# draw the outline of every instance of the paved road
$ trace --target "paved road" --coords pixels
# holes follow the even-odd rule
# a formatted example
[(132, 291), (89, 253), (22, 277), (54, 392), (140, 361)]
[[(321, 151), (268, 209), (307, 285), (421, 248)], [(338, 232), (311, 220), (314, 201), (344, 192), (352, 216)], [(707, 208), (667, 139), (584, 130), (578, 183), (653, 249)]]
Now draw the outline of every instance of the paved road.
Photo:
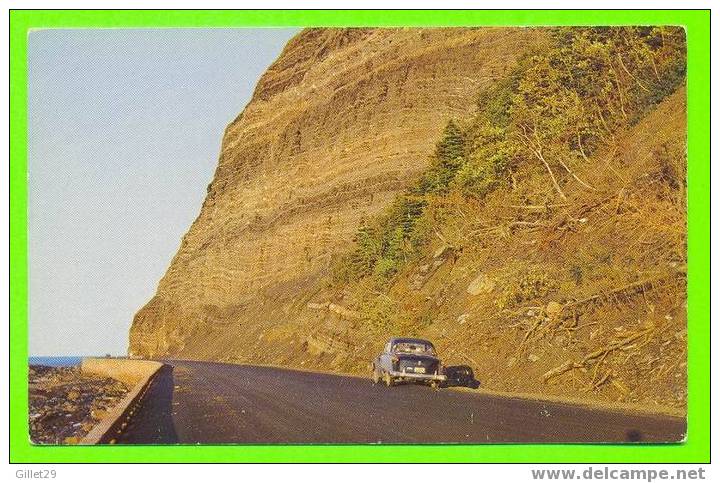
[(184, 361), (170, 363), (153, 382), (142, 407), (128, 427), (119, 443), (379, 443), (406, 443), (571, 442), (677, 441), (682, 439), (686, 427), (684, 419), (600, 410), (558, 403), (542, 402), (441, 389), (437, 391), (425, 386), (403, 385), (390, 388), (374, 385), (366, 379), (262, 367)]

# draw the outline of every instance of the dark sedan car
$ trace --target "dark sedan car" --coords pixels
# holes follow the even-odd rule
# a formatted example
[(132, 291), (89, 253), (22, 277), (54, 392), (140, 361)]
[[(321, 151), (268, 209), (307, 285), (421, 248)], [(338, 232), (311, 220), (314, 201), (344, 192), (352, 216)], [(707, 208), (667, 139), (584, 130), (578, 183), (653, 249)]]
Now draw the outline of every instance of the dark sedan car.
[(381, 378), (387, 386), (392, 386), (398, 381), (417, 381), (427, 383), (435, 387), (446, 380), (446, 376), (442, 373), (440, 361), (436, 354), (433, 344), (427, 340), (411, 338), (391, 338), (385, 346), (384, 351), (372, 362), (372, 378), (374, 383), (379, 383)]

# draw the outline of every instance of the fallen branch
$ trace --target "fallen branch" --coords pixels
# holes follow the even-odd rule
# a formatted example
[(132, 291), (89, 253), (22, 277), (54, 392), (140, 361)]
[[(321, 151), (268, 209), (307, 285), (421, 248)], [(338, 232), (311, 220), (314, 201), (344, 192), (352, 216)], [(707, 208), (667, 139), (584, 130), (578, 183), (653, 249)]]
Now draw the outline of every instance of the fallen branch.
[(561, 365), (543, 374), (543, 379), (545, 383), (550, 379), (557, 376), (564, 374), (572, 369), (579, 368), (584, 366), (580, 363), (569, 360)]
[(642, 89), (647, 92), (650, 92), (648, 88), (643, 85), (638, 78), (631, 73), (625, 65), (625, 63), (623, 62), (621, 54), (618, 51), (617, 55), (620, 65), (623, 69), (637, 84)]
[(595, 302), (612, 300), (617, 302), (617, 296), (620, 295), (627, 297), (648, 291), (656, 288), (656, 285), (663, 285), (682, 277), (682, 275), (672, 275), (670, 276), (647, 279), (625, 285), (612, 290), (608, 292), (599, 293), (586, 298), (572, 302), (566, 304), (563, 308), (577, 308)]
[(565, 207), (569, 205), (566, 203), (559, 203), (555, 204), (533, 205), (507, 205), (511, 208), (520, 209), (545, 209), (557, 207)]
[(433, 230), (435, 235), (447, 246), (451, 248), (453, 248), (453, 245), (447, 241), (447, 239), (437, 230)]
[(607, 354), (616, 350), (624, 348), (636, 340), (649, 334), (654, 329), (650, 328), (651, 329), (645, 329), (593, 352), (587, 355), (579, 361), (575, 361), (569, 360), (557, 367), (546, 372), (543, 376), (544, 383), (545, 382), (552, 378), (563, 374), (573, 369), (584, 367), (588, 362), (600, 357), (605, 357)]
[(600, 386), (606, 382), (612, 373), (612, 370), (609, 370), (599, 381), (593, 384), (593, 390), (597, 390)]
[(577, 181), (582, 185), (587, 188), (596, 191), (598, 189), (588, 184), (579, 178), (562, 160), (558, 160), (558, 161), (565, 170)]
[[(544, 165), (550, 176), (553, 185), (555, 189), (562, 199), (567, 199), (567, 197), (562, 190), (559, 185), (557, 181), (551, 168), (543, 156), (541, 151), (542, 147), (535, 148), (532, 143), (525, 130), (525, 126), (521, 126), (523, 130), (522, 136), (525, 140), (523, 143)], [(535, 133), (535, 137), (537, 138), (537, 133)]]
[(545, 223), (537, 221), (538, 222), (520, 221), (514, 221), (510, 223), (509, 222), (508, 227), (519, 226), (544, 227), (549, 226)]
[(531, 327), (529, 330), (527, 330), (523, 339), (521, 346), (528, 340), (530, 336), (542, 323), (544, 319), (542, 317), (538, 317), (536, 321)]
[(592, 381), (595, 381), (598, 372), (600, 367), (606, 358), (608, 353), (606, 353), (596, 362), (594, 371), (593, 372)]

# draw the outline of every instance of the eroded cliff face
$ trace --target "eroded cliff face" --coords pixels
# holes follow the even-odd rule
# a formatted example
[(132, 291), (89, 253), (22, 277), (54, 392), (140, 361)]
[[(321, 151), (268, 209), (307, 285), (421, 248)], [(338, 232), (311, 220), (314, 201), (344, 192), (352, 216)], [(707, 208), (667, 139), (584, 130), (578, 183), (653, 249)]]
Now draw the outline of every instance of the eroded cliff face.
[[(307, 338), (312, 322), (300, 318), (308, 303), (322, 288), (322, 281), (334, 256), (348, 247), (361, 219), (381, 210), (425, 168), (438, 136), (450, 118), (463, 118), (473, 111), (478, 91), (513, 67), (517, 57), (543, 41), (543, 33), (533, 29), (485, 29), (307, 29), (289, 42), (280, 57), (260, 79), (251, 102), (227, 128), (223, 138), (218, 166), (199, 215), (189, 230), (153, 298), (137, 313), (131, 329), (129, 353), (136, 356), (151, 357), (169, 356), (205, 359), (304, 364), (303, 355), (309, 340), (316, 344), (322, 338)], [(343, 331), (342, 323), (353, 318), (347, 314), (336, 321), (333, 331)]]

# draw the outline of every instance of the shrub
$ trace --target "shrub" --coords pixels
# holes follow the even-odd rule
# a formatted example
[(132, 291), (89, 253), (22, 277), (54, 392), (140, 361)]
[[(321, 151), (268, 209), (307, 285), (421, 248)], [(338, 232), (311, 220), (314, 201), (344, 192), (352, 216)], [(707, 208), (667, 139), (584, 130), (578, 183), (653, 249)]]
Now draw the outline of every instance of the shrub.
[(398, 308), (396, 303), (388, 297), (382, 296), (376, 296), (367, 299), (362, 302), (359, 308), (361, 319), (366, 329), (373, 333), (377, 333), (385, 335), (392, 332), (394, 318), (397, 316)]
[(474, 149), (470, 155), (468, 162), (459, 169), (455, 181), (456, 185), (467, 195), (477, 198), (482, 198), (490, 191), (496, 188), (500, 182), (504, 179), (508, 169), (512, 164), (516, 156), (516, 149), (512, 143), (508, 142), (503, 129), (486, 123), (477, 130), (473, 145)]
[(550, 279), (547, 273), (534, 269), (518, 279), (515, 279), (505, 284), (499, 297), (496, 301), (496, 305), (501, 309), (512, 307), (524, 301), (531, 300), (544, 297), (557, 290), (558, 286), (557, 282)]

